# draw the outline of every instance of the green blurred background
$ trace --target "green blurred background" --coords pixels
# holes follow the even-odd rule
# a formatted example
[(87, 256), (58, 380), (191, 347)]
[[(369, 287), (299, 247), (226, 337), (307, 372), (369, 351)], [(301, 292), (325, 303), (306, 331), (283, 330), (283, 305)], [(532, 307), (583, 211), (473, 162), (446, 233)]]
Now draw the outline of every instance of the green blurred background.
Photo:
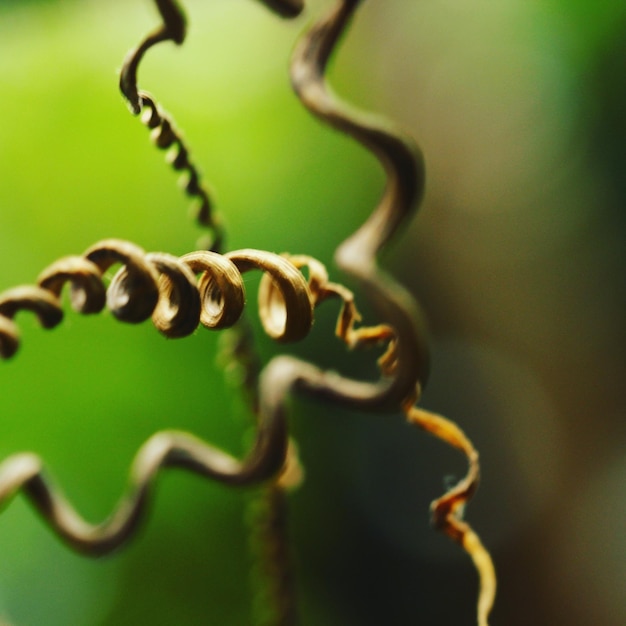
[[(432, 330), (433, 372), (423, 405), (457, 419), (482, 452), (483, 484), (467, 515), (493, 551), (501, 582), (493, 624), (625, 624), (623, 583), (626, 578), (626, 434), (623, 393), (625, 368), (626, 6), (613, 0), (471, 1), (366, 1), (332, 72), (334, 86), (354, 102), (396, 119), (419, 140), (428, 161), (428, 188), (422, 212), (383, 261), (422, 301)], [(140, 122), (130, 115), (117, 89), (117, 73), (127, 50), (159, 22), (151, 2), (113, 0), (0, 1), (0, 290), (32, 281), (49, 263), (106, 237), (128, 238), (148, 250), (188, 253), (200, 233), (186, 216), (187, 203)], [(181, 49), (166, 43), (148, 53), (139, 80), (175, 117), (208, 179), (230, 230), (229, 246), (309, 253), (332, 266), (332, 251), (367, 215), (380, 195), (384, 178), (372, 156), (309, 117), (289, 91), (286, 62), (299, 33), (329, 2), (312, 2), (305, 17), (284, 23), (250, 0), (188, 0), (189, 36)], [(295, 399), (291, 419), (308, 477), (289, 501), (303, 625), (473, 624), (477, 579), (467, 557), (428, 526), (428, 503), (464, 471), (463, 458), (392, 416), (365, 416)], [(148, 324), (126, 327), (106, 314), (85, 318), (66, 310), (66, 320), (53, 332), (42, 331), (28, 313), (18, 316), (24, 344), (14, 359), (1, 365), (0, 458), (22, 450), (35, 450), (81, 512), (94, 522), (106, 516), (123, 490), (129, 465), (138, 446), (158, 428), (188, 429), (237, 454), (244, 452), (249, 420), (243, 400), (218, 361), (220, 338), (204, 329), (184, 341), (166, 341)], [(149, 521), (131, 546), (110, 557), (91, 561), (65, 550), (20, 496), (0, 515), (0, 613), (17, 625), (249, 625), (252, 607), (245, 512), (253, 491), (229, 489), (179, 472), (162, 475)], [(345, 355), (332, 337), (335, 309), (321, 309), (312, 337), (288, 351), (362, 377), (374, 374), (362, 356)], [(265, 360), (282, 351), (256, 332)], [(258, 278), (246, 280), (252, 293)]]

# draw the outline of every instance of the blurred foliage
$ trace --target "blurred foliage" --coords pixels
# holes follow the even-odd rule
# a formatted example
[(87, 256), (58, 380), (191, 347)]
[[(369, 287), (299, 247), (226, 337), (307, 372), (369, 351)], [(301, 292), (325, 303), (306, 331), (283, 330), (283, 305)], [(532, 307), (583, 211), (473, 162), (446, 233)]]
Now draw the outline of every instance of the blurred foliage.
[[(626, 441), (618, 392), (624, 304), (624, 144), (626, 7), (613, 1), (410, 2), (367, 2), (332, 74), (338, 90), (357, 102), (396, 117), (418, 138), (427, 156), (429, 189), (421, 218), (386, 261), (424, 300), (435, 336), (433, 377), (424, 402), (459, 420), (481, 450), (486, 480), (468, 516), (495, 551), (502, 576), (496, 620), (506, 624), (551, 623), (621, 625), (624, 610), (568, 596), (589, 582), (576, 569), (575, 537), (555, 531), (555, 520), (579, 488), (595, 489), (605, 476), (613, 494), (626, 479), (602, 463)], [(116, 73), (126, 52), (158, 21), (152, 3), (117, 0), (0, 1), (0, 289), (31, 282), (52, 261), (107, 237), (127, 238), (147, 249), (182, 254), (192, 249), (199, 232), (186, 215), (186, 201), (170, 171), (118, 94)], [(167, 43), (149, 52), (138, 80), (175, 118), (213, 189), (230, 232), (229, 246), (309, 253), (332, 265), (332, 250), (362, 221), (376, 201), (384, 179), (371, 155), (309, 118), (288, 89), (287, 59), (299, 32), (328, 2), (312, 2), (308, 17), (283, 23), (251, 0), (188, 0), (189, 37), (181, 49)], [(341, 624), (473, 623), (475, 578), (466, 557), (427, 527), (428, 502), (441, 493), (442, 476), (463, 472), (462, 459), (395, 420), (336, 412), (312, 402), (294, 401), (293, 424), (307, 471), (307, 482), (290, 500), (304, 625)], [(70, 313), (55, 332), (42, 331), (28, 314), (19, 316), (24, 345), (12, 362), (2, 363), (0, 459), (20, 450), (36, 450), (82, 513), (95, 521), (104, 518), (123, 490), (128, 466), (137, 447), (157, 428), (185, 428), (232, 451), (243, 453), (249, 425), (245, 404), (217, 361), (220, 339), (204, 329), (183, 341), (166, 341), (148, 324), (127, 328), (104, 314), (89, 319)], [(0, 610), (17, 625), (248, 624), (251, 607), (245, 511), (248, 494), (172, 471), (159, 481), (154, 507), (141, 535), (120, 553), (95, 562), (69, 553), (44, 527), (20, 497), (0, 515)], [(321, 309), (312, 338), (292, 349), (323, 365), (371, 376), (372, 368), (331, 341), (334, 310)], [(589, 541), (584, 555), (587, 571), (597, 571), (604, 547), (593, 544), (596, 519), (587, 522), (583, 505), (575, 504), (573, 529)], [(613, 544), (612, 581), (623, 580), (624, 540)], [(256, 330), (265, 359), (278, 350)], [(614, 581), (593, 588), (615, 598)], [(581, 461), (599, 471), (586, 483)], [(602, 381), (590, 386), (587, 372), (602, 372)], [(258, 276), (246, 281), (253, 295)]]

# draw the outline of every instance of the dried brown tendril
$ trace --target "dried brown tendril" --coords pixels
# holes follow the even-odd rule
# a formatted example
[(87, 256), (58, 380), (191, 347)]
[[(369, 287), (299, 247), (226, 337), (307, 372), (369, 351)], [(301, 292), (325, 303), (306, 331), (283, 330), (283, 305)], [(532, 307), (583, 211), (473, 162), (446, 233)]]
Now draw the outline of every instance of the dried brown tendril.
[[(289, 393), (300, 392), (350, 407), (378, 413), (403, 411), (409, 421), (464, 452), (470, 464), (467, 476), (432, 505), (434, 524), (470, 553), (480, 577), (478, 619), (480, 626), (486, 626), (495, 593), (495, 576), (491, 558), (470, 526), (462, 518), (464, 507), (477, 489), (479, 474), (478, 456), (472, 444), (452, 421), (415, 407), (428, 374), (428, 354), (419, 310), (411, 295), (378, 267), (377, 257), (414, 210), (423, 193), (424, 172), (421, 154), (412, 141), (378, 119), (353, 111), (331, 93), (324, 78), (327, 63), (360, 0), (340, 0), (301, 39), (292, 59), (291, 75), (294, 88), (305, 106), (324, 122), (353, 137), (377, 157), (387, 173), (387, 187), (378, 206), (362, 226), (337, 248), (336, 262), (368, 296), (382, 323), (370, 328), (355, 327), (359, 318), (351, 291), (330, 281), (323, 266), (307, 256), (285, 258), (254, 250), (235, 251), (223, 256), (210, 252), (196, 252), (178, 259), (162, 253), (146, 254), (132, 243), (109, 240), (92, 247), (82, 256), (63, 259), (43, 272), (36, 286), (18, 288), (0, 295), (0, 356), (10, 357), (20, 345), (14, 317), (22, 308), (35, 312), (46, 329), (57, 325), (62, 317), (60, 297), (64, 283), (70, 283), (71, 306), (84, 313), (94, 313), (106, 306), (122, 321), (137, 323), (152, 317), (157, 329), (168, 337), (185, 336), (200, 323), (215, 329), (231, 326), (240, 316), (245, 301), (241, 273), (255, 268), (264, 271), (259, 296), (260, 315), (265, 331), (277, 341), (296, 341), (308, 333), (316, 304), (335, 298), (342, 302), (336, 333), (351, 348), (380, 343), (389, 346), (380, 361), (381, 377), (375, 382), (355, 380), (286, 355), (273, 358), (259, 377), (256, 439), (243, 462), (191, 435), (174, 431), (157, 432), (139, 449), (131, 470), (128, 490), (108, 520), (98, 526), (86, 523), (43, 472), (41, 459), (30, 453), (13, 455), (0, 464), (0, 503), (22, 489), (56, 532), (75, 549), (96, 555), (115, 549), (130, 537), (142, 516), (154, 480), (162, 468), (179, 467), (228, 484), (245, 485), (281, 476), (282, 485), (297, 481), (296, 455), (288, 453), (286, 402)], [(219, 240), (219, 226), (212, 220), (208, 197), (202, 195), (183, 142), (151, 98), (137, 89), (136, 72), (141, 58), (152, 45), (168, 39), (181, 44), (186, 26), (181, 10), (173, 0), (155, 0), (164, 23), (129, 55), (122, 71), (121, 86), (135, 113), (147, 108), (146, 122), (154, 128), (156, 140), (162, 147), (178, 146), (173, 160), (195, 180), (188, 191), (208, 202), (203, 210)], [(276, 0), (265, 4), (289, 16), (298, 12), (301, 3)], [(122, 265), (106, 287), (103, 275), (114, 264)], [(308, 268), (308, 281), (297, 269)]]
[[(197, 169), (189, 158), (189, 152), (180, 132), (174, 128), (172, 119), (159, 106), (149, 94), (137, 90), (137, 71), (139, 62), (147, 49), (159, 41), (169, 38), (180, 44), (184, 37), (184, 18), (179, 6), (172, 2), (157, 3), (163, 21), (162, 27), (149, 37), (134, 51), (129, 54), (122, 70), (120, 85), (134, 113), (138, 114), (143, 110), (142, 120), (151, 130), (152, 139), (159, 148), (169, 149), (168, 159), (174, 169), (186, 172), (184, 187), (188, 194), (196, 199), (194, 210), (197, 222), (209, 229), (210, 234), (198, 241), (198, 247), (218, 251), (225, 249), (225, 229), (219, 215), (212, 206), (206, 186), (201, 180)], [(252, 401), (252, 413), (256, 414), (258, 398), (252, 388), (256, 388), (259, 369), (253, 372), (250, 368), (258, 360), (246, 319), (242, 318), (235, 328), (230, 331), (232, 338), (231, 344), (239, 344), (239, 349), (230, 353), (231, 367), (238, 362), (238, 369), (244, 372), (244, 380), (247, 384), (246, 397)], [(302, 0), (262, 0), (265, 5), (282, 17), (293, 17), (299, 14), (304, 6)], [(283, 596), (274, 602), (278, 613), (295, 615), (295, 599), (288, 600)], [(269, 507), (277, 507), (276, 516), (284, 513), (285, 507), (277, 505), (280, 499), (275, 492), (281, 488), (277, 485), (267, 489), (274, 494), (268, 500)], [(284, 606), (293, 605), (293, 610), (285, 611)], [(278, 532), (274, 532), (274, 544), (278, 541)], [(273, 524), (276, 529), (285, 526)], [(287, 567), (283, 558), (282, 568)], [(285, 553), (284, 549), (275, 551)], [(274, 571), (278, 568), (269, 566)]]
[[(52, 328), (62, 320), (61, 292), (65, 284), (70, 283), (70, 300), (74, 309), (84, 314), (100, 312), (106, 306), (120, 322), (139, 323), (150, 318), (161, 333), (170, 338), (189, 336), (200, 324), (214, 330), (232, 327), (241, 316), (245, 305), (245, 292), (242, 274), (252, 270), (259, 270), (264, 273), (259, 301), (259, 313), (262, 324), (269, 336), (282, 343), (302, 340), (309, 332), (313, 324), (313, 307), (319, 302), (313, 297), (305, 276), (285, 257), (268, 252), (251, 249), (238, 250), (222, 255), (209, 251), (195, 251), (179, 258), (163, 253), (146, 253), (134, 243), (111, 239), (102, 241), (89, 248), (82, 256), (69, 256), (55, 262), (41, 273), (36, 285), (19, 287), (0, 294), (0, 357), (7, 358), (15, 353), (19, 345), (19, 334), (13, 318), (21, 310), (29, 310), (37, 314), (43, 327)], [(105, 281), (106, 272), (115, 265), (120, 265), (107, 288)]]
[(173, 169), (185, 173), (184, 189), (188, 196), (197, 201), (194, 217), (200, 226), (207, 228), (210, 233), (205, 244), (207, 248), (218, 251), (222, 248), (224, 234), (221, 220), (213, 209), (207, 188), (201, 181), (198, 169), (190, 158), (189, 149), (182, 135), (175, 125), (171, 116), (162, 109), (148, 92), (139, 90), (137, 82), (138, 67), (147, 50), (158, 43), (170, 40), (177, 44), (182, 44), (186, 34), (186, 20), (183, 12), (176, 0), (155, 0), (162, 19), (162, 24), (155, 30), (146, 36), (139, 46), (129, 52), (124, 61), (120, 76), (120, 88), (129, 105), (131, 112), (135, 115), (141, 114), (141, 120), (151, 131), (151, 139), (158, 149), (168, 150), (168, 161)]
[(469, 467), (467, 475), (449, 491), (431, 504), (431, 508), (433, 525), (463, 547), (471, 557), (479, 574), (480, 586), (477, 613), (479, 626), (487, 626), (489, 614), (495, 598), (496, 588), (495, 570), (490, 556), (479, 537), (467, 522), (463, 520), (464, 507), (474, 494), (478, 486), (480, 475), (479, 456), (472, 443), (455, 423), (444, 417), (414, 406), (408, 403), (404, 408), (408, 421), (463, 452), (468, 459)]
[[(150, 93), (139, 89), (137, 76), (140, 63), (146, 53), (152, 46), (165, 41), (172, 41), (180, 46), (186, 37), (186, 19), (180, 4), (175, 0), (154, 0), (162, 20), (162, 24), (144, 38), (139, 45), (127, 54), (120, 73), (120, 89), (127, 101), (131, 111), (135, 115), (141, 114), (141, 122), (151, 130), (151, 139), (158, 149), (168, 150), (167, 159), (173, 169), (185, 173), (186, 179), (183, 183), (186, 194), (195, 200), (194, 211), (194, 218), (200, 226), (208, 229), (209, 234), (198, 242), (200, 247), (219, 252), (223, 250), (225, 233), (222, 220), (213, 207), (207, 186), (202, 182), (200, 172), (190, 157), (189, 148), (181, 132), (177, 129), (172, 117), (159, 105)], [(303, 0), (259, 0), (281, 17), (296, 17), (303, 8)]]
[(461, 520), (465, 505), (477, 488), (479, 476), (478, 456), (471, 443), (451, 421), (435, 416), (413, 406), (418, 400), (427, 375), (427, 357), (424, 328), (419, 323), (420, 316), (412, 297), (377, 266), (376, 257), (410, 215), (423, 193), (424, 171), (421, 154), (414, 144), (395, 129), (375, 118), (355, 111), (335, 97), (327, 85), (324, 76), (329, 59), (359, 4), (360, 0), (338, 0), (326, 16), (322, 17), (302, 38), (293, 56), (291, 68), (292, 83), (303, 104), (322, 121), (354, 138), (377, 157), (387, 174), (387, 183), (384, 194), (377, 208), (360, 228), (339, 246), (334, 257), (340, 268), (353, 277), (371, 300), (386, 328), (393, 329), (392, 348), (382, 362), (383, 377), (378, 384), (366, 386), (341, 378), (332, 378), (307, 364), (294, 362), (268, 366), (265, 384), (280, 387), (275, 379), (283, 378), (283, 393), (293, 387), (357, 407), (376, 410), (403, 409), (410, 421), (416, 423), (449, 444), (459, 448), (467, 455), (470, 466), (468, 476), (433, 504), (435, 525), (460, 543), (473, 560), (480, 578), (480, 592), (478, 602), (478, 623), (486, 626), (495, 595), (495, 575), (491, 557), (469, 525)]
[[(350, 291), (320, 278), (327, 274), (322, 264), (309, 257), (293, 257), (294, 261), (272, 253), (249, 249), (231, 252), (224, 256), (208, 251), (197, 251), (179, 258), (163, 253), (146, 253), (132, 242), (110, 239), (94, 244), (81, 256), (64, 257), (41, 272), (37, 285), (15, 288), (0, 294), (0, 357), (8, 358), (14, 355), (19, 345), (19, 337), (13, 317), (22, 310), (36, 312), (44, 328), (53, 328), (63, 319), (62, 294), (65, 284), (69, 285), (71, 306), (81, 313), (94, 314), (106, 307), (122, 322), (139, 323), (151, 318), (157, 329), (168, 338), (184, 337), (194, 331), (199, 324), (214, 330), (231, 327), (242, 313), (245, 300), (242, 273), (257, 269), (264, 272), (259, 302), (261, 322), (270, 336), (280, 342), (299, 340), (312, 328), (314, 307), (329, 297), (340, 294), (349, 313), (341, 312), (338, 328), (342, 328), (343, 339), (360, 332), (353, 329), (358, 316)], [(189, 434), (176, 431), (162, 431), (152, 436), (138, 451), (131, 469), (127, 492), (106, 521), (98, 525), (88, 524), (65, 498), (62, 492), (45, 474), (42, 459), (31, 453), (15, 454), (0, 464), (0, 503), (4, 504), (19, 491), (24, 492), (58, 535), (77, 551), (97, 555), (114, 550), (130, 538), (143, 515), (153, 482), (160, 470), (169, 467), (178, 467), (227, 484), (240, 485), (255, 484), (278, 476), (276, 488), (285, 489), (296, 485), (302, 477), (293, 444), (289, 444), (284, 411), (258, 411), (257, 436), (247, 457), (242, 461)], [(303, 258), (315, 269), (307, 280), (298, 269)], [(107, 284), (106, 273), (115, 266), (120, 266)], [(261, 394), (260, 405), (267, 405)]]

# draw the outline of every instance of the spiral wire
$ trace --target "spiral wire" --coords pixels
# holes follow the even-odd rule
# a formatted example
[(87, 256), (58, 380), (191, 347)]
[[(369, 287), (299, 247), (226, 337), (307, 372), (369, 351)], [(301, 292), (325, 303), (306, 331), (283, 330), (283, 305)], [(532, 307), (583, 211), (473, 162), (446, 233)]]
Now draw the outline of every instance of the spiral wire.
[[(462, 451), (470, 463), (466, 477), (431, 505), (434, 525), (462, 546), (471, 557), (479, 574), (478, 625), (487, 626), (495, 594), (495, 573), (489, 554), (463, 516), (465, 506), (477, 489), (480, 474), (478, 454), (462, 430), (450, 420), (416, 407), (428, 374), (428, 354), (420, 310), (410, 294), (378, 266), (377, 257), (410, 217), (423, 195), (424, 169), (421, 153), (411, 140), (379, 119), (353, 110), (332, 93), (325, 79), (326, 65), (360, 4), (359, 0), (337, 0), (330, 10), (302, 35), (291, 60), (291, 84), (306, 108), (325, 123), (353, 137), (376, 156), (387, 174), (387, 184), (380, 202), (364, 223), (337, 248), (335, 259), (340, 269), (353, 279), (373, 305), (381, 324), (371, 327), (357, 326), (360, 319), (351, 290), (330, 281), (324, 265), (305, 255), (285, 256), (249, 249), (220, 254), (203, 249), (178, 258), (164, 253), (146, 253), (133, 243), (108, 239), (89, 248), (83, 255), (63, 258), (42, 272), (35, 285), (19, 287), (0, 294), (0, 358), (11, 358), (19, 348), (19, 332), (14, 318), (21, 310), (33, 311), (44, 328), (53, 328), (63, 320), (62, 291), (68, 283), (71, 306), (80, 313), (93, 314), (107, 308), (122, 322), (139, 323), (151, 318), (158, 331), (170, 338), (186, 337), (200, 325), (215, 330), (232, 327), (241, 317), (246, 302), (242, 274), (255, 269), (263, 272), (259, 288), (259, 314), (264, 331), (274, 340), (285, 343), (302, 340), (312, 328), (315, 307), (328, 300), (340, 301), (336, 335), (351, 349), (379, 345), (387, 347), (379, 362), (381, 376), (376, 382), (356, 380), (290, 356), (276, 356), (257, 377), (249, 346), (240, 350), (240, 358), (250, 380), (260, 380), (253, 402), (257, 419), (255, 441), (242, 461), (185, 432), (159, 431), (141, 446), (132, 464), (127, 491), (107, 520), (95, 526), (86, 522), (47, 476), (40, 458), (31, 453), (15, 454), (0, 464), (0, 504), (23, 490), (52, 528), (71, 548), (94, 556), (117, 549), (132, 536), (142, 518), (155, 478), (163, 468), (178, 467), (230, 485), (253, 485), (279, 477), (279, 486), (298, 482), (297, 458), (288, 439), (286, 402), (291, 393), (304, 393), (342, 406), (377, 413), (404, 412), (408, 421)], [(175, 0), (155, 0), (164, 23), (127, 56), (119, 83), (135, 115), (145, 111), (144, 122), (153, 129), (157, 145), (165, 148), (176, 145), (173, 167), (187, 171), (193, 183), (186, 192), (201, 199), (200, 222), (211, 229), (217, 248), (223, 234), (183, 142), (171, 122), (149, 95), (137, 89), (137, 67), (148, 48), (166, 39), (181, 44), (185, 35), (185, 17)], [(296, 0), (268, 0), (263, 3), (283, 16), (295, 16), (303, 6)], [(295, 623), (287, 608), (280, 624)], [(107, 286), (105, 272), (120, 265)], [(284, 518), (268, 517), (269, 525), (280, 526)]]

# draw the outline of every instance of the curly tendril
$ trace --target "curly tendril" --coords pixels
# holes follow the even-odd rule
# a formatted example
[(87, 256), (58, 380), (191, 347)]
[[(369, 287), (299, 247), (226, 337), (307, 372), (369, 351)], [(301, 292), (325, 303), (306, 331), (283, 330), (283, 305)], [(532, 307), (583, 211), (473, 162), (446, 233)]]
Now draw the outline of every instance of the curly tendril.
[[(351, 290), (330, 280), (324, 264), (306, 255), (278, 255), (248, 248), (219, 255), (224, 233), (180, 133), (152, 97), (137, 87), (137, 71), (142, 58), (153, 45), (168, 40), (180, 45), (185, 37), (185, 16), (176, 0), (155, 0), (163, 23), (128, 54), (122, 69), (119, 85), (134, 115), (141, 114), (158, 148), (171, 149), (171, 166), (187, 173), (186, 193), (200, 201), (197, 220), (212, 232), (211, 250), (200, 250), (177, 258), (165, 253), (147, 253), (133, 243), (112, 239), (99, 242), (82, 255), (63, 258), (41, 272), (36, 285), (19, 287), (0, 294), (0, 358), (11, 358), (19, 348), (19, 332), (14, 318), (23, 309), (35, 314), (44, 328), (54, 328), (63, 319), (62, 294), (67, 283), (71, 307), (82, 314), (95, 314), (107, 307), (119, 321), (135, 324), (151, 319), (158, 331), (168, 338), (186, 337), (200, 325), (213, 330), (233, 327), (242, 316), (246, 300), (242, 274), (255, 269), (263, 273), (259, 287), (259, 315), (264, 331), (277, 342), (300, 341), (311, 331), (315, 308), (326, 301), (340, 301), (336, 334), (351, 350), (379, 344), (386, 348), (379, 360), (380, 377), (375, 381), (357, 380), (290, 356), (277, 356), (258, 375), (255, 354), (245, 340), (236, 347), (249, 384), (259, 381), (251, 395), (256, 417), (254, 442), (241, 461), (191, 434), (174, 431), (157, 432), (138, 450), (130, 471), (127, 490), (107, 520), (96, 526), (85, 521), (45, 472), (42, 459), (31, 453), (15, 454), (0, 464), (0, 505), (21, 491), (31, 500), (52, 529), (75, 550), (93, 555), (110, 552), (130, 539), (144, 515), (155, 479), (163, 469), (176, 467), (231, 485), (250, 485), (272, 480), (275, 500), (262, 533), (272, 537), (267, 546), (280, 546), (276, 538), (284, 521), (282, 489), (299, 482), (300, 472), (294, 445), (288, 441), (287, 401), (291, 393), (303, 393), (344, 407), (378, 413), (403, 412), (408, 421), (461, 451), (469, 461), (468, 473), (459, 483), (431, 504), (433, 524), (463, 547), (474, 562), (480, 581), (477, 613), (479, 626), (487, 626), (497, 587), (492, 558), (463, 516), (465, 507), (478, 488), (480, 471), (478, 453), (460, 428), (450, 420), (416, 407), (428, 375), (428, 349), (420, 310), (412, 295), (378, 266), (378, 258), (415, 210), (424, 192), (424, 166), (421, 153), (412, 140), (378, 118), (353, 110), (331, 92), (325, 77), (327, 64), (361, 1), (340, 0), (300, 38), (291, 62), (291, 83), (304, 106), (322, 122), (354, 138), (377, 158), (388, 177), (381, 201), (363, 224), (336, 248), (335, 259), (339, 268), (355, 282), (372, 304), (380, 323), (374, 326), (359, 326), (360, 317)], [(262, 0), (263, 4), (286, 18), (296, 16), (303, 7), (301, 0)], [(280, 610), (283, 624), (294, 623), (294, 607), (286, 602)]]
[[(201, 227), (208, 229), (209, 234), (199, 242), (199, 247), (219, 252), (223, 249), (225, 233), (221, 219), (213, 208), (208, 189), (202, 181), (199, 170), (190, 158), (189, 149), (181, 133), (176, 127), (172, 117), (162, 109), (150, 93), (139, 89), (137, 76), (140, 63), (148, 50), (156, 44), (166, 41), (171, 41), (178, 45), (182, 44), (186, 35), (186, 17), (180, 5), (176, 0), (154, 0), (162, 20), (162, 24), (144, 38), (139, 45), (128, 53), (121, 69), (119, 85), (133, 115), (141, 115), (141, 121), (151, 131), (150, 137), (156, 147), (163, 150), (168, 150), (167, 159), (172, 168), (187, 175), (183, 185), (186, 194), (197, 202), (194, 208), (194, 218)], [(279, 16), (289, 18), (296, 16), (303, 10), (303, 0), (259, 0)]]
[(195, 218), (199, 225), (208, 229), (211, 233), (205, 247), (215, 250), (220, 250), (223, 242), (223, 227), (219, 218), (213, 210), (208, 190), (201, 181), (199, 172), (189, 155), (189, 149), (181, 134), (176, 128), (171, 116), (162, 109), (148, 92), (139, 90), (137, 80), (138, 67), (146, 52), (153, 46), (164, 41), (172, 41), (180, 46), (186, 37), (186, 21), (184, 13), (176, 0), (155, 0), (163, 23), (155, 30), (147, 35), (141, 43), (127, 54), (120, 73), (120, 89), (127, 101), (133, 115), (141, 114), (141, 121), (151, 132), (151, 138), (156, 147), (163, 150), (168, 150), (168, 161), (174, 170), (186, 173), (187, 178), (184, 182), (184, 191), (199, 204), (194, 208)]
[[(64, 257), (41, 272), (36, 286), (19, 287), (0, 294), (0, 357), (13, 357), (19, 345), (19, 336), (13, 318), (21, 309), (35, 312), (44, 328), (52, 328), (61, 322), (63, 315), (61, 298), (64, 286), (69, 283), (71, 306), (79, 312), (92, 315), (107, 307), (119, 321), (135, 324), (151, 318), (158, 331), (170, 338), (187, 336), (200, 324), (212, 330), (231, 327), (242, 315), (245, 299), (242, 273), (253, 270), (264, 271), (259, 294), (259, 312), (263, 326), (271, 337), (281, 342), (301, 340), (313, 326), (313, 309), (331, 296), (344, 300), (338, 323), (338, 335), (352, 345), (368, 345), (375, 329), (354, 329), (359, 316), (350, 290), (328, 281), (325, 266), (310, 257), (284, 257), (267, 252), (249, 249), (234, 251), (222, 256), (209, 251), (196, 251), (178, 258), (164, 253), (146, 253), (132, 242), (111, 239), (94, 244), (81, 256)], [(106, 521), (98, 525), (88, 524), (66, 499), (61, 490), (46, 475), (41, 458), (28, 452), (13, 455), (0, 464), (0, 503), (5, 503), (19, 491), (23, 491), (58, 535), (75, 550), (95, 556), (114, 550), (130, 538), (142, 518), (156, 476), (164, 468), (177, 467), (232, 485), (256, 484), (268, 480), (283, 470), (277, 485), (286, 488), (299, 483), (301, 472), (293, 446), (289, 444), (285, 413), (280, 409), (259, 411), (256, 439), (247, 457), (242, 461), (189, 434), (173, 431), (156, 432), (138, 451), (132, 466), (127, 492)], [(119, 264), (117, 270), (106, 286), (105, 273)], [(305, 264), (312, 269), (308, 281), (299, 270)], [(261, 407), (268, 404), (261, 386)], [(378, 339), (390, 338), (385, 330)]]
[[(356, 281), (369, 298), (384, 323), (393, 330), (392, 356), (383, 358), (383, 377), (378, 384), (366, 386), (328, 375), (305, 363), (269, 365), (265, 385), (276, 385), (285, 395), (291, 387), (364, 409), (386, 410), (402, 409), (409, 420), (451, 445), (460, 448), (469, 460), (469, 472), (465, 479), (433, 504), (434, 524), (463, 546), (473, 560), (480, 578), (480, 592), (478, 602), (478, 624), (486, 626), (495, 595), (495, 575), (491, 557), (476, 534), (462, 518), (466, 504), (477, 489), (479, 477), (478, 454), (459, 428), (450, 421), (413, 406), (418, 400), (429, 370), (424, 328), (418, 323), (421, 318), (414, 299), (377, 265), (376, 257), (405, 222), (423, 195), (424, 171), (421, 153), (411, 141), (395, 129), (375, 118), (355, 111), (335, 96), (326, 84), (325, 73), (329, 58), (359, 5), (360, 0), (339, 0), (302, 38), (292, 58), (291, 77), (295, 91), (309, 111), (325, 123), (353, 137), (377, 158), (387, 174), (387, 183), (382, 199), (375, 210), (361, 227), (340, 245), (335, 254), (336, 263)], [(275, 378), (283, 377), (283, 386), (277, 385)], [(283, 401), (283, 397), (275, 395), (276, 405)]]
[(20, 453), (9, 457), (0, 464), (0, 502), (4, 504), (20, 490), (25, 494), (59, 537), (76, 551), (94, 556), (110, 553), (132, 537), (144, 515), (155, 478), (162, 469), (177, 467), (226, 484), (235, 485), (253, 484), (275, 475), (281, 468), (286, 446), (286, 425), (282, 423), (261, 424), (258, 438), (246, 459), (241, 461), (187, 433), (176, 431), (161, 431), (150, 437), (137, 452), (131, 468), (127, 491), (106, 521), (97, 525), (86, 522), (65, 497), (62, 491), (46, 475), (42, 461), (36, 454)]
[[(251, 249), (236, 250), (223, 255), (208, 251), (195, 251), (179, 258), (163, 253), (147, 253), (134, 244), (126, 241), (111, 239), (102, 241), (89, 248), (83, 255), (66, 257), (55, 262), (41, 273), (36, 285), (18, 287), (0, 294), (0, 357), (8, 358), (14, 355), (19, 345), (19, 334), (13, 318), (21, 309), (35, 312), (44, 328), (54, 328), (63, 318), (61, 298), (64, 285), (69, 282), (71, 306), (82, 314), (98, 313), (106, 306), (118, 320), (128, 323), (140, 323), (151, 318), (158, 331), (169, 338), (185, 337), (193, 333), (200, 324), (209, 329), (217, 330), (233, 326), (242, 315), (245, 303), (245, 290), (242, 274), (255, 269), (263, 272), (258, 300), (260, 321), (268, 335), (279, 342), (301, 341), (313, 327), (313, 308), (322, 301), (310, 288), (306, 278), (288, 258), (268, 252)], [(359, 317), (349, 291), (345, 290), (344, 297), (350, 301), (349, 313), (342, 312), (341, 321), (348, 317), (349, 333), (359, 332), (351, 329)], [(105, 275), (111, 267), (120, 265), (107, 286)]]
[[(120, 85), (135, 115), (144, 110), (141, 120), (151, 129), (151, 137), (158, 147), (169, 150), (168, 161), (175, 170), (186, 172), (184, 187), (188, 195), (197, 199), (194, 208), (196, 220), (200, 225), (209, 228), (209, 235), (198, 242), (198, 247), (221, 252), (225, 246), (225, 230), (221, 220), (212, 205), (206, 186), (201, 181), (198, 171), (189, 158), (189, 151), (180, 134), (174, 127), (171, 119), (147, 93), (140, 94), (137, 87), (137, 70), (140, 59), (149, 46), (168, 36), (177, 43), (181, 43), (184, 36), (184, 19), (179, 7), (173, 3), (159, 3), (158, 7), (164, 24), (152, 39), (148, 38), (135, 52), (130, 54), (122, 71)], [(244, 318), (231, 333), (242, 348), (230, 354), (231, 362), (239, 362), (248, 385), (246, 395), (252, 402), (252, 414), (256, 413), (257, 402), (251, 389), (256, 386), (258, 370), (253, 372), (248, 368), (259, 360)], [(303, 0), (265, 0), (264, 4), (282, 17), (293, 17), (299, 14), (303, 8)], [(277, 613), (295, 615), (295, 596), (291, 590), (275, 597), (274, 606)], [(286, 569), (286, 562), (284, 558), (280, 565), (265, 563), (265, 569)], [(271, 499), (270, 508), (277, 506), (280, 499), (276, 493)], [(273, 544), (277, 546), (279, 532), (275, 532)], [(284, 624), (294, 622), (292, 618), (279, 622)], [(293, 609), (285, 612), (284, 607), (290, 605)], [(287, 589), (279, 583), (274, 587)], [(286, 555), (286, 549), (276, 551)], [(280, 491), (279, 486), (268, 488)], [(271, 525), (276, 528), (281, 526)]]

